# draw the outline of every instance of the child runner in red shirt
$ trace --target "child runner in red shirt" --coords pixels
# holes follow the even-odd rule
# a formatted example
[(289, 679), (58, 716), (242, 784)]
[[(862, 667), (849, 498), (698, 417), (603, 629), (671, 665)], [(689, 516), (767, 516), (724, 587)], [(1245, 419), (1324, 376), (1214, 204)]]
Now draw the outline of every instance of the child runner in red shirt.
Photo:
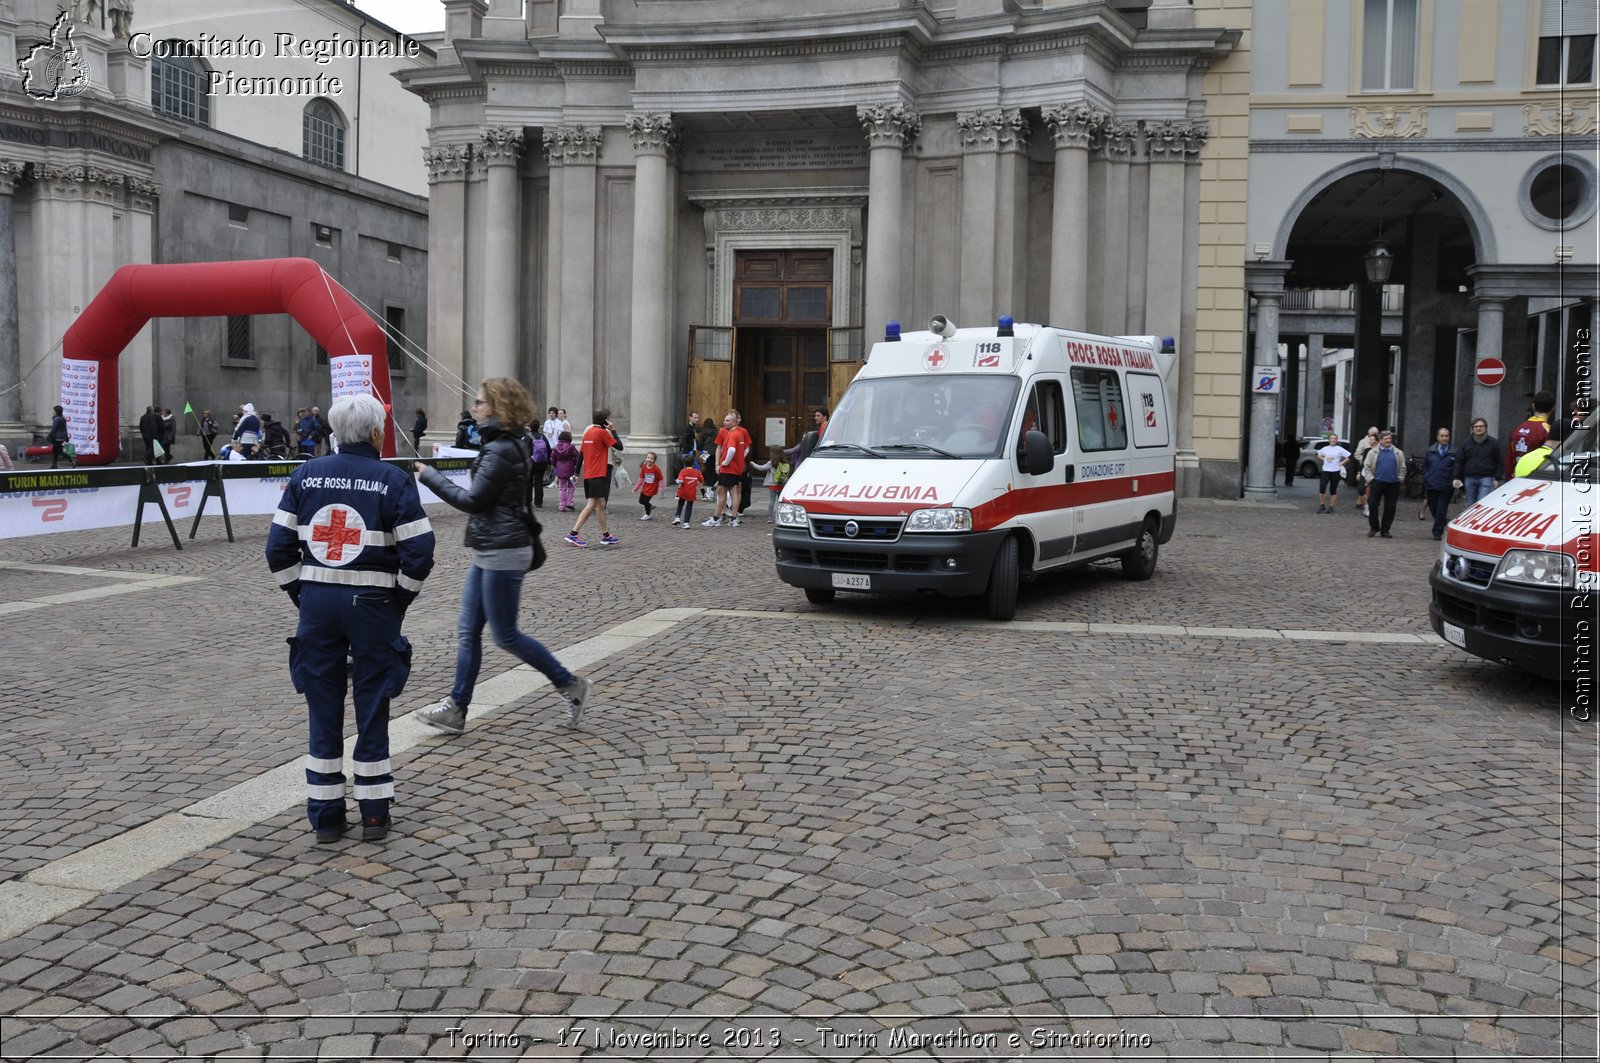
[(680, 469), (677, 480), (676, 505), (675, 515), (671, 523), (687, 529), (691, 526), (692, 509), (704, 478), (700, 470), (693, 465), (689, 465)]
[(640, 502), (644, 509), (644, 513), (640, 519), (646, 521), (653, 520), (653, 499), (660, 489), (665, 474), (658, 465), (655, 452), (648, 452), (641, 465), (633, 488), (640, 496)]

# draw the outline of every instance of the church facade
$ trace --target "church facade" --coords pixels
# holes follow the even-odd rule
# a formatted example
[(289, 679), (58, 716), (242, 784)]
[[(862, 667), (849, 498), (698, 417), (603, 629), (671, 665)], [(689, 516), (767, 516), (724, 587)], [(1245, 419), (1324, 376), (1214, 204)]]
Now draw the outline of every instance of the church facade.
[(1197, 377), (1214, 371), (1237, 396), (1238, 343), (1212, 367), (1194, 357), (1202, 213), (1201, 162), (1212, 134), (1202, 85), (1207, 73), (1240, 43), (1240, 31), (1202, 25), (1187, 2), (819, 1), (797, 8), (775, 0), (566, 0), (524, 3), (445, 0), (448, 24), (435, 66), (401, 76), (429, 105), (429, 410), (443, 412), (483, 376), (514, 375), (581, 426), (594, 406), (610, 407), (632, 450), (666, 446), (690, 412), (718, 418), (729, 405), (740, 410), (758, 446), (794, 444), (818, 405), (832, 405), (891, 319), (913, 330), (940, 313), (963, 325), (992, 323), (1000, 316), (1100, 333), (1172, 336), (1179, 344), (1180, 488), (1188, 494), (1236, 491), (1239, 474), (1237, 418), (1221, 421), (1227, 439), (1207, 440), (1210, 418), (1196, 416)]

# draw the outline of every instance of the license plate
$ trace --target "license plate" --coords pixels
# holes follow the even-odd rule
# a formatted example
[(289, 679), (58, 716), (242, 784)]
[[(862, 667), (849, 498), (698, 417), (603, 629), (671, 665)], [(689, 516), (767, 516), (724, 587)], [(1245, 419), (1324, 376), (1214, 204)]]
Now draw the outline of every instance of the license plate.
[(869, 575), (859, 574), (831, 573), (831, 581), (833, 588), (857, 590), (871, 590), (871, 579)]
[(1442, 624), (1444, 638), (1450, 643), (1461, 648), (1465, 648), (1465, 633), (1462, 627), (1447, 622)]

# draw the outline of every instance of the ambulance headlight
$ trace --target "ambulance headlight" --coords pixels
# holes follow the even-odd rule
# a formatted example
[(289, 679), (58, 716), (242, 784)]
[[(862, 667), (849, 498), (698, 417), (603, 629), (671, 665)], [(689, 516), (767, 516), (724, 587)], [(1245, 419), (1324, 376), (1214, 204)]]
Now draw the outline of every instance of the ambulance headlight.
[(904, 529), (906, 533), (919, 532), (970, 532), (972, 528), (972, 518), (970, 509), (960, 508), (931, 508), (914, 511), (910, 514)]
[(1495, 579), (1508, 582), (1554, 588), (1571, 588), (1575, 586), (1575, 562), (1570, 555), (1551, 551), (1537, 550), (1510, 550), (1502, 557)]
[(777, 505), (776, 514), (776, 524), (781, 527), (802, 528), (807, 527), (807, 515), (805, 509), (799, 505), (787, 503)]

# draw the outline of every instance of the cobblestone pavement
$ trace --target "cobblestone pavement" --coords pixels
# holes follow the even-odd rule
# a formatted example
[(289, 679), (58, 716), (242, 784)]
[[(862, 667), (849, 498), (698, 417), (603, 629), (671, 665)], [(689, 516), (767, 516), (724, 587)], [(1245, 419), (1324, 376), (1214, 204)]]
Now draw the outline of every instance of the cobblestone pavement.
[[(284, 642), (294, 616), (260, 561), (266, 518), (238, 520), (235, 545), (210, 521), (180, 554), (159, 534), (129, 550), (127, 529), (8, 541), (0, 558), (0, 613), (7, 647), (0, 703), (12, 737), (0, 759), (0, 1054), (6, 1059), (824, 1058), (1593, 1059), (1596, 1048), (1596, 731), (1563, 711), (1563, 690), (1460, 654), (1428, 631), (1426, 570), (1438, 551), (1422, 521), (1398, 520), (1396, 540), (1367, 540), (1359, 514), (1315, 515), (1314, 485), (1297, 484), (1279, 504), (1188, 502), (1148, 584), (1096, 568), (1025, 585), (1014, 624), (975, 622), (972, 602), (846, 597), (821, 610), (775, 579), (761, 509), (740, 528), (682, 530), (619, 504), (621, 548), (570, 550), (547, 523), (552, 562), (527, 585), (524, 624), (597, 681), (583, 728), (565, 729), (551, 691), (491, 648), (485, 667), (508, 694), (460, 738), (425, 738), (397, 756), (396, 830), (384, 844), (313, 845), (298, 804), (305, 710), (288, 685)], [(407, 623), (415, 669), (396, 713), (426, 704), (449, 688), (463, 559), (460, 516), (434, 508), (440, 563)]]

